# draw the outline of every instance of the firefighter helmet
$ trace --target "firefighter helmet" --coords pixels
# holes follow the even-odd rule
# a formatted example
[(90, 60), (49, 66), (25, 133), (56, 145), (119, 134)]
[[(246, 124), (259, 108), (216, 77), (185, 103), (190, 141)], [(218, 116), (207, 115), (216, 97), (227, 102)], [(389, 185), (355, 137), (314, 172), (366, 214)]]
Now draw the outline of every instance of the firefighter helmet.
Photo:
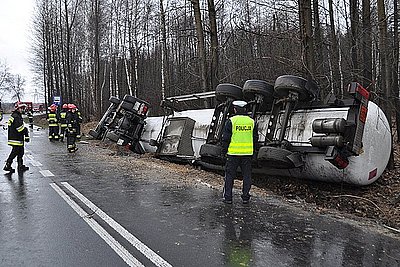
[(27, 105), (23, 103), (18, 101), (18, 102), (15, 103), (15, 109), (22, 108), (26, 108), (27, 106)]
[(68, 104), (66, 103), (62, 105), (62, 107), (63, 109), (67, 109), (68, 108)]
[(71, 109), (76, 109), (77, 108), (75, 104), (68, 104), (68, 109), (73, 110)]
[(49, 109), (51, 112), (55, 112), (57, 110), (57, 106), (55, 104), (51, 104), (53, 105), (50, 105)]

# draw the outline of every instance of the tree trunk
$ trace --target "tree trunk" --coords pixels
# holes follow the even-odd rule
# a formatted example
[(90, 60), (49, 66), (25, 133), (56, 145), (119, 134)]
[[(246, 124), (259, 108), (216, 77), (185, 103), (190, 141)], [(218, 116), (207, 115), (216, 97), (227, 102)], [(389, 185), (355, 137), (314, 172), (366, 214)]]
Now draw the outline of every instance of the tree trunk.
[[(380, 57), (381, 67), (380, 71), (381, 81), (382, 99), (383, 104), (382, 106), (390, 126), (392, 125), (391, 114), (392, 116), (392, 110), (390, 102), (391, 98), (391, 85), (389, 81), (389, 76), (387, 56), (388, 47), (387, 42), (388, 33), (387, 32), (387, 27), (386, 14), (384, 0), (378, 0), (377, 3), (378, 18), (379, 32), (379, 43)], [(393, 150), (392, 148), (390, 159), (388, 164), (388, 168), (393, 170), (394, 166)]]
[(312, 27), (312, 19), (311, 4), (311, 0), (299, 0), (299, 10), (300, 32), (300, 37), (302, 44), (303, 54), (304, 52), (303, 61), (303, 66), (305, 70), (305, 73), (308, 78), (312, 78), (315, 73), (315, 64), (314, 45)]
[[(202, 23), (200, 4), (199, 0), (191, 0), (193, 7), (195, 19), (195, 23), (197, 39), (197, 45), (199, 64), (199, 72), (201, 89), (204, 93), (208, 91), (207, 84), (207, 74), (205, 52), (205, 48), (204, 33)], [(204, 100), (205, 109), (209, 107), (208, 101)]]
[(359, 80), (359, 76), (358, 71), (359, 67), (358, 62), (357, 48), (358, 42), (357, 43), (358, 35), (359, 21), (358, 4), (358, 0), (350, 0), (350, 11), (351, 33), (351, 48), (352, 70), (352, 76), (355, 81)]
[(362, 43), (363, 65), (363, 77), (361, 81), (364, 87), (368, 89), (369, 91), (373, 91), (372, 64), (372, 40), (371, 33), (372, 35), (371, 19), (370, 0), (363, 0), (363, 5), (362, 9), (363, 14), (362, 19), (363, 30)]
[(165, 93), (166, 91), (166, 79), (168, 76), (167, 71), (168, 67), (167, 58), (167, 45), (166, 28), (165, 15), (163, 3), (163, 0), (160, 0), (160, 16), (161, 26), (160, 24), (161, 30), (161, 81), (161, 86), (162, 100), (164, 100), (166, 95)]
[(211, 83), (211, 87), (214, 91), (219, 82), (218, 76), (219, 62), (219, 45), (218, 38), (216, 13), (214, 0), (208, 0), (208, 7), (210, 26), (211, 51), (211, 65), (210, 69)]
[(400, 143), (400, 101), (398, 96), (400, 95), (399, 88), (399, 72), (398, 74), (399, 68), (399, 35), (398, 26), (399, 28), (398, 0), (394, 0), (394, 39), (393, 43), (394, 49), (394, 54), (393, 59), (394, 57), (393, 83), (393, 87), (394, 95), (398, 97), (394, 97), (395, 104), (396, 110), (395, 108), (396, 117), (397, 143)]
[(331, 92), (335, 94), (336, 97), (340, 98), (341, 96), (341, 80), (339, 66), (339, 50), (338, 41), (336, 33), (335, 19), (333, 5), (333, 0), (329, 0), (328, 4), (329, 6), (329, 10), (330, 32), (330, 60), (331, 82)]

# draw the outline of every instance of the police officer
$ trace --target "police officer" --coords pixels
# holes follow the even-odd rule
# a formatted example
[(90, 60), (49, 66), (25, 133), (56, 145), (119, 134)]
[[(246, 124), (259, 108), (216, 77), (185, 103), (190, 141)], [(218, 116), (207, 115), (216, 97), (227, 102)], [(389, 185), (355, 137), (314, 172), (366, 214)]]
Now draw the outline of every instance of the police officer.
[(62, 105), (61, 113), (60, 111), (59, 115), (59, 119), (60, 133), (60, 140), (62, 143), (65, 135), (65, 131), (67, 127), (66, 118), (68, 110), (68, 103), (67, 105), (66, 103)]
[(240, 166), (243, 177), (242, 195), (241, 196), (243, 204), (249, 204), (250, 196), (252, 165), (252, 160), (254, 149), (254, 145), (258, 140), (258, 135), (255, 123), (253, 119), (246, 115), (246, 101), (232, 101), (235, 113), (235, 115), (227, 120), (223, 131), (222, 140), (223, 153), (227, 154), (226, 164), (225, 165), (224, 190), (223, 195), (225, 203), (230, 204), (232, 203), (232, 193), (234, 180), (236, 177), (238, 165)]
[(15, 109), (12, 113), (8, 121), (8, 145), (12, 146), (12, 149), (8, 158), (6, 161), (6, 164), (3, 170), (11, 172), (16, 171), (12, 168), (12, 164), (15, 157), (17, 157), (18, 171), (25, 171), (30, 168), (23, 164), (24, 146), (24, 142), (29, 142), (29, 138), (28, 129), (24, 125), (22, 117), (22, 111), (26, 108), (26, 104), (23, 104), (18, 101), (15, 105)]
[(68, 109), (69, 109), (66, 116), (66, 120), (67, 126), (66, 130), (67, 144), (67, 148), (68, 152), (72, 153), (78, 150), (76, 146), (76, 138), (78, 130), (79, 120), (78, 114), (76, 112), (76, 106), (73, 104), (68, 104)]
[(49, 108), (49, 113), (47, 114), (47, 118), (49, 125), (49, 133), (48, 137), (50, 141), (57, 140), (59, 139), (59, 130), (58, 121), (57, 106), (54, 104), (52, 104)]

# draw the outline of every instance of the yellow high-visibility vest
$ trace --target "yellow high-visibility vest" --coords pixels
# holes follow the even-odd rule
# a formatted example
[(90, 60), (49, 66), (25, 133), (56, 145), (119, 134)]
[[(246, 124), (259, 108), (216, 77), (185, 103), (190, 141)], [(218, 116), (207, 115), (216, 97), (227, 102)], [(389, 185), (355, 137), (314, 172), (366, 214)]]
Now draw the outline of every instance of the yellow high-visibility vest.
[(230, 155), (253, 155), (253, 140), (254, 120), (246, 115), (236, 115), (231, 118), (232, 126), (232, 135), (227, 154)]

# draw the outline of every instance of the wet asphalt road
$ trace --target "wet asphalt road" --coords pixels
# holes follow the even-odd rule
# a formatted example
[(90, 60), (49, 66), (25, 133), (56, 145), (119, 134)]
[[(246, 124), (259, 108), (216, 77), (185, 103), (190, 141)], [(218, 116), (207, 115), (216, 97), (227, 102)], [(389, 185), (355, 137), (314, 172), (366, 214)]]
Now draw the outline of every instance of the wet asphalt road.
[[(34, 130), (31, 134), (32, 141), (27, 144), (25, 162), (31, 169), (22, 174), (3, 175), (0, 179), (0, 266), (125, 266), (128, 261), (131, 265), (158, 266), (400, 266), (400, 237), (384, 235), (363, 226), (358, 226), (326, 216), (315, 215), (290, 207), (271, 197), (265, 199), (253, 198), (250, 206), (245, 207), (238, 201), (231, 205), (221, 204), (219, 191), (203, 186), (177, 186), (162, 183), (162, 177), (143, 178), (148, 170), (131, 170), (139, 179), (134, 179), (107, 163), (85, 157), (85, 153), (67, 154), (65, 144), (48, 142), (46, 130)], [(0, 128), (0, 157), (5, 160), (11, 149), (6, 144), (6, 132)]]

